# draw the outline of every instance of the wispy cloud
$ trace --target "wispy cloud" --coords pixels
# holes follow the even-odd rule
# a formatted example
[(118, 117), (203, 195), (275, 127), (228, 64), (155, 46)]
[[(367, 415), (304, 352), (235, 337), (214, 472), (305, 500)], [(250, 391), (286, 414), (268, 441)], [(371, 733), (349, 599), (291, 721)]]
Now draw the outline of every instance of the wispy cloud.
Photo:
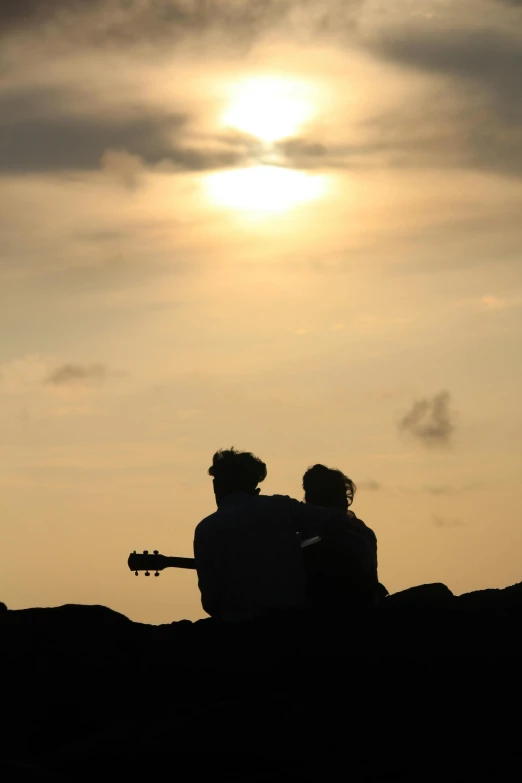
[(429, 494), (436, 495), (451, 495), (458, 494), (460, 490), (457, 488), (447, 484), (445, 485), (428, 485), (424, 487), (424, 491)]
[(457, 518), (442, 517), (434, 515), (432, 519), (435, 526), (439, 528), (453, 528), (460, 527), (464, 526), (464, 522)]
[(450, 396), (448, 391), (443, 391), (430, 397), (423, 398), (414, 402), (410, 410), (403, 416), (398, 425), (399, 430), (413, 437), (426, 446), (446, 446), (450, 445), (455, 426), (450, 408)]
[(357, 489), (360, 489), (364, 491), (377, 492), (383, 490), (383, 485), (379, 482), (372, 478), (357, 482)]
[(46, 383), (57, 386), (63, 386), (86, 383), (94, 383), (99, 384), (107, 377), (108, 371), (106, 367), (102, 364), (81, 365), (79, 364), (63, 364), (52, 371), (45, 381)]
[(342, 30), (349, 31), (353, 26), (354, 14), (363, 4), (363, 0), (254, 0), (238, 2), (224, 0), (101, 0), (3, 0), (0, 9), (0, 25), (6, 32), (39, 28), (39, 34), (51, 34), (56, 31), (66, 33), (70, 45), (78, 41), (111, 44), (118, 46), (149, 42), (179, 43), (182, 37), (218, 32), (237, 48), (253, 42), (261, 35), (277, 27), (285, 27), (296, 36), (313, 33), (335, 34)]
[(142, 158), (138, 155), (133, 155), (124, 150), (118, 150), (108, 149), (103, 154), (101, 160), (101, 167), (103, 172), (109, 177), (130, 190), (134, 189), (141, 183), (144, 172), (144, 166)]

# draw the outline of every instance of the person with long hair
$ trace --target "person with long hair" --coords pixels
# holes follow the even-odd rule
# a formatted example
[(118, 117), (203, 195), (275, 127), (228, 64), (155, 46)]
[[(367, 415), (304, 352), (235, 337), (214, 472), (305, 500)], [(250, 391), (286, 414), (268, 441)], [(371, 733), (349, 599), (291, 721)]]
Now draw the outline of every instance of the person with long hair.
[[(306, 504), (343, 511), (345, 521), (341, 528), (337, 527), (334, 535), (326, 537), (317, 544), (303, 550), (307, 583), (307, 599), (309, 604), (322, 611), (336, 611), (357, 608), (371, 608), (377, 606), (387, 594), (386, 588), (379, 583), (377, 572), (377, 539), (374, 532), (350, 510), (356, 490), (354, 482), (339, 470), (316, 464), (308, 469), (303, 476), (303, 487)], [(352, 543), (354, 535), (365, 540), (373, 554), (371, 566), (354, 556)]]

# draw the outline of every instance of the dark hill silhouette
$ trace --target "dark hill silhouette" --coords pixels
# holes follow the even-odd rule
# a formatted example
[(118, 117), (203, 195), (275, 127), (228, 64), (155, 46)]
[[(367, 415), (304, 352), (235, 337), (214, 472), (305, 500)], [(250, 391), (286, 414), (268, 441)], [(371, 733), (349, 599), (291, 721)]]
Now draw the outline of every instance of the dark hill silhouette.
[(518, 739), (521, 686), (520, 670), (522, 603), (522, 584), (455, 597), (442, 585), (418, 587), (390, 597), (381, 609), (341, 617), (295, 616), (227, 626), (210, 619), (156, 626), (135, 623), (105, 607), (69, 606), (1, 612), (4, 729), (1, 754), (6, 780), (121, 777), (163, 773), (194, 779), (210, 777), (246, 781), (338, 778), (340, 771), (352, 780), (436, 780), (481, 775), (481, 779), (503, 780), (520, 773), (521, 761)]

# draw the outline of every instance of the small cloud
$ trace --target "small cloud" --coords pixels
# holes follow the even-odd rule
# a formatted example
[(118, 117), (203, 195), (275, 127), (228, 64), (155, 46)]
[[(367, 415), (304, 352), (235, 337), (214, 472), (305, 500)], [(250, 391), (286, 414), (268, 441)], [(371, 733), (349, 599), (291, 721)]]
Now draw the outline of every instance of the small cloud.
[(443, 391), (430, 398), (425, 398), (415, 401), (410, 410), (401, 420), (398, 425), (399, 431), (404, 432), (420, 441), (425, 446), (449, 446), (455, 428), (449, 406), (451, 397), (447, 391)]
[(309, 333), (309, 330), (305, 328), (299, 328), (294, 331), (294, 333), (297, 335), (301, 336), (305, 335)]
[(445, 518), (434, 515), (433, 518), (433, 523), (436, 527), (441, 528), (453, 528), (465, 526), (461, 519), (455, 518)]
[(357, 483), (357, 489), (360, 489), (368, 491), (375, 492), (379, 491), (383, 488), (381, 483), (373, 479), (368, 479)]
[(63, 386), (80, 383), (100, 383), (107, 377), (107, 368), (101, 364), (84, 365), (76, 364), (65, 364), (60, 366), (50, 373), (46, 379), (45, 383), (57, 386)]
[(449, 485), (435, 485), (433, 486), (425, 486), (424, 491), (430, 494), (437, 495), (452, 495), (457, 493), (457, 489)]

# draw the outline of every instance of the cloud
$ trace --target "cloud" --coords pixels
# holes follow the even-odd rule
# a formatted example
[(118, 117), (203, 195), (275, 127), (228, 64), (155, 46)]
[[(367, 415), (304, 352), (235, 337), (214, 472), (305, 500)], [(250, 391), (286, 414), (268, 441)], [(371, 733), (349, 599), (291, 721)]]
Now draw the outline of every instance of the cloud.
[(424, 486), (423, 491), (430, 494), (438, 496), (451, 495), (457, 495), (469, 492), (475, 492), (483, 487), (483, 482), (472, 481), (461, 485), (451, 485), (447, 484), (435, 485), (428, 485)]
[(433, 523), (436, 527), (441, 528), (452, 528), (461, 527), (465, 525), (460, 519), (456, 518), (445, 518), (435, 515), (433, 517)]
[[(152, 114), (144, 108), (138, 113), (111, 117), (106, 110), (90, 115), (63, 112), (69, 96), (65, 93), (61, 102), (61, 111), (54, 111), (55, 94), (50, 92), (46, 106), (46, 95), (42, 94), (34, 105), (35, 115), (29, 116), (33, 91), (28, 94), (0, 96), (0, 171), (17, 171), (96, 170), (101, 166), (115, 173), (128, 184), (137, 182), (142, 163), (152, 165), (163, 162), (178, 170), (204, 170), (236, 165), (245, 159), (247, 152), (245, 139), (198, 139), (198, 146), (186, 140), (190, 136), (187, 129), (188, 117), (180, 113), (162, 113)], [(39, 106), (45, 107), (46, 115), (38, 111)], [(18, 111), (9, 111), (14, 104)]]
[(63, 33), (64, 41), (72, 45), (80, 40), (97, 44), (103, 42), (118, 46), (150, 41), (176, 44), (183, 37), (218, 32), (236, 48), (252, 43), (261, 35), (278, 26), (283, 26), (295, 36), (313, 33), (337, 33), (341, 27), (346, 30), (352, 29), (354, 22), (354, 12), (363, 5), (364, 0), (229, 0), (2, 0), (0, 7), (0, 29), (9, 32), (38, 30), (41, 35), (58, 32)]
[(401, 420), (398, 425), (399, 430), (415, 438), (425, 446), (449, 446), (455, 428), (450, 409), (450, 396), (447, 391), (443, 391), (430, 398), (425, 398), (415, 401), (410, 410)]
[(0, 7), (0, 26), (4, 31), (20, 27), (41, 23), (50, 18), (64, 5), (62, 0), (2, 0)]
[(100, 383), (106, 378), (108, 373), (107, 369), (104, 365), (100, 364), (83, 365), (70, 363), (61, 365), (52, 371), (47, 377), (45, 383), (57, 386), (66, 386), (71, 384), (86, 383)]
[[(125, 149), (129, 154), (141, 156), (145, 161), (156, 162), (171, 155), (175, 155), (176, 147), (172, 142), (186, 121), (186, 117), (179, 114), (147, 115), (146, 109), (135, 116), (111, 117), (106, 114), (78, 115), (63, 108), (72, 102), (69, 93), (64, 93), (61, 100), (52, 92), (42, 94), (39, 100), (46, 113), (38, 112), (38, 103), (32, 116), (24, 116), (20, 110), (22, 102), (31, 100), (32, 91), (26, 96), (11, 95), (0, 97), (0, 169), (4, 171), (36, 171), (70, 169), (98, 169), (103, 155), (107, 149)], [(18, 116), (9, 112), (8, 107), (18, 101), (19, 109)], [(59, 110), (54, 106), (58, 99), (60, 104)]]
[(144, 105), (138, 109), (131, 103), (123, 107), (121, 103), (113, 107), (102, 104), (97, 106), (91, 94), (81, 90), (23, 88), (7, 90), (0, 94), (0, 171), (15, 172), (74, 170), (98, 170), (100, 165), (128, 187), (137, 185), (146, 166), (158, 166), (171, 171), (203, 171), (239, 165), (260, 155), (259, 141), (240, 132), (212, 135), (196, 133), (191, 123), (193, 118), (183, 111), (168, 111)]
[(357, 483), (357, 489), (365, 490), (366, 491), (375, 492), (379, 491), (383, 488), (381, 483), (373, 479), (368, 479)]
[(103, 172), (110, 178), (121, 184), (128, 189), (135, 189), (140, 183), (143, 177), (144, 169), (143, 161), (140, 156), (131, 154), (123, 150), (115, 150), (109, 149), (103, 153), (101, 161), (101, 167)]
[(425, 486), (424, 491), (430, 494), (435, 495), (452, 495), (457, 494), (460, 490), (456, 488), (449, 485), (435, 485), (431, 486)]
[(519, 77), (522, 67), (522, 36), (508, 30), (506, 26), (477, 27), (447, 24), (407, 27), (403, 30), (391, 29), (369, 43), (369, 47), (377, 57), (433, 78), (431, 86), (426, 88), (426, 93), (403, 106), (374, 117), (375, 143), (379, 144), (396, 165), (433, 165), (495, 170), (511, 176), (522, 176), (522, 81)]
[(416, 70), (439, 75), (446, 75), (453, 79), (457, 77), (468, 86), (473, 86), (485, 92), (498, 108), (503, 110), (508, 117), (521, 116), (522, 106), (516, 101), (522, 97), (522, 85), (519, 75), (522, 64), (522, 37), (499, 29), (464, 29), (446, 30), (426, 28), (414, 31), (388, 33), (373, 44), (375, 52), (380, 56)]
[[(417, 71), (446, 78), (446, 82), (388, 111), (352, 123), (351, 141), (341, 136), (325, 139), (321, 133), (284, 140), (269, 150), (259, 150), (254, 139), (238, 134), (204, 137), (195, 135), (191, 113), (133, 106), (121, 117), (121, 99), (93, 108), (101, 100), (95, 86), (91, 94), (86, 87), (90, 77), (76, 80), (74, 91), (26, 88), (0, 95), (0, 171), (97, 170), (104, 155), (116, 150), (141, 159), (145, 168), (160, 165), (172, 171), (202, 171), (240, 166), (253, 160), (307, 170), (431, 167), (442, 168), (480, 168), (522, 177), (522, 80), (516, 78), (522, 67), (522, 38), (499, 28), (474, 32), (467, 29), (448, 30), (427, 22), (413, 29), (406, 25), (406, 33), (390, 27), (366, 44), (373, 56)], [(53, 1), (25, 0), (19, 5), (10, 1), (0, 7), (0, 29), (4, 13), (6, 30), (21, 27), (41, 35), (43, 5), (46, 19), (53, 19), (60, 44), (84, 36), (75, 46), (89, 46), (90, 36), (126, 50), (132, 62), (133, 42), (164, 37), (170, 47), (178, 36), (193, 35), (201, 47), (205, 31), (219, 29), (229, 42), (240, 46), (278, 25), (284, 24), (285, 39), (291, 41), (295, 31), (302, 29), (346, 46), (347, 34), (353, 27), (361, 1), (333, 0), (253, 0), (239, 3), (226, 0), (106, 0), (101, 11), (102, 0)], [(111, 171), (125, 187), (136, 187), (142, 175), (122, 162)], [(30, 73), (23, 53), (24, 73)], [(153, 68), (153, 58), (147, 59), (148, 67)], [(204, 48), (214, 51), (214, 42)]]

